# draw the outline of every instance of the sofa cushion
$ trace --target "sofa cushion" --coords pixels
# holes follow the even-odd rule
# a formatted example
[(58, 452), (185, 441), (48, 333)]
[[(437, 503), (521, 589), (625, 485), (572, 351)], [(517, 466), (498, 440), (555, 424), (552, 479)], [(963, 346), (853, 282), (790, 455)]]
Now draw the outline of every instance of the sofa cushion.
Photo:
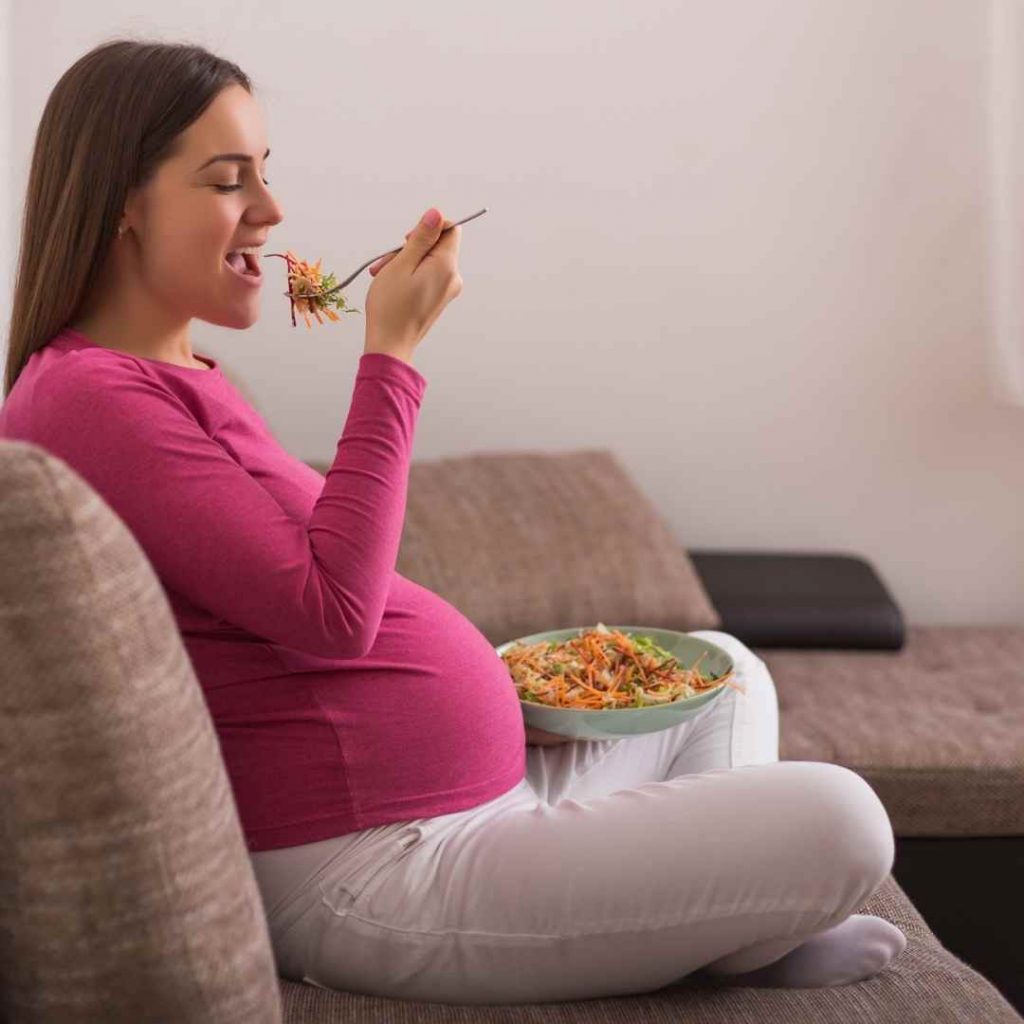
[(840, 553), (689, 549), (689, 555), (723, 621), (722, 628), (752, 646), (798, 648), (901, 649), (905, 630), (901, 611), (874, 567), (862, 556)]
[(14, 1021), (243, 1021), (270, 1024), (280, 1021), (280, 998), (268, 927), (212, 721), (161, 583), (136, 539), (105, 501), (67, 464), (33, 444), (4, 440), (0, 444), (0, 772), (4, 784), (0, 820), (0, 1017)]
[(909, 626), (904, 648), (900, 652), (757, 649), (772, 674), (780, 702), (780, 758), (835, 762), (858, 772), (873, 786), (887, 808), (897, 836), (1024, 835), (1024, 627)]
[(406, 516), (397, 565), (398, 572), (449, 600), (494, 644), (543, 630), (605, 624), (654, 626), (684, 631), (717, 628), (721, 621), (684, 548), (611, 451), (598, 449), (549, 453), (530, 451), (481, 453), (411, 463)]
[(858, 912), (876, 914), (896, 924), (908, 937), (907, 948), (876, 976), (850, 985), (812, 989), (726, 988), (714, 979), (689, 978), (653, 992), (608, 998), (510, 1006), (420, 1003), (342, 992), (280, 978), (286, 1024), (362, 1024), (391, 1021), (454, 1024), (528, 1024), (593, 1024), (596, 1020), (613, 1024), (735, 1024), (742, 1022), (797, 1024), (870, 1022), (874, 1024), (1020, 1024), (1022, 1018), (988, 980), (942, 946), (891, 874)]

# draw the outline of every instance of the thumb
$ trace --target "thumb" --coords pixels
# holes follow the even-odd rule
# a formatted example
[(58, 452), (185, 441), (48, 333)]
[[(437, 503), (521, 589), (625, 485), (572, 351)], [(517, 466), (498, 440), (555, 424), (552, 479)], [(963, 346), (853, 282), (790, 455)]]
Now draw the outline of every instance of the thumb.
[(401, 252), (396, 255), (396, 259), (405, 259), (411, 262), (414, 268), (436, 243), (442, 232), (444, 219), (440, 211), (432, 207), (423, 216), (416, 226), (407, 237), (407, 241)]

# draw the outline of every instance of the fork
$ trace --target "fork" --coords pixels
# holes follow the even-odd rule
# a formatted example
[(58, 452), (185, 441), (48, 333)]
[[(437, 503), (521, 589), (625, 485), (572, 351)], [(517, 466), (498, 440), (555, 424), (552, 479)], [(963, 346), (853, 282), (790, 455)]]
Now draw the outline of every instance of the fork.
[[(364, 270), (378, 260), (401, 251), (404, 245), (384, 253), (366, 262), (339, 284), (328, 290), (299, 295), (287, 291), (283, 294), (293, 299), (300, 298), (322, 297), (340, 290), (349, 284)], [(446, 227), (441, 233), (442, 235), (456, 226), (463, 224), (487, 212), (486, 207), (473, 214)], [(267, 256), (279, 256), (286, 258), (282, 253), (268, 253)]]

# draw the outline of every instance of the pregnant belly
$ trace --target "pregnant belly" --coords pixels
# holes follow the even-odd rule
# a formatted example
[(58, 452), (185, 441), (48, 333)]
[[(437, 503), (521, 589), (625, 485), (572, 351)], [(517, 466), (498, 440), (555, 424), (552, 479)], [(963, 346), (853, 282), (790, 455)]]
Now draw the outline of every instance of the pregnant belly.
[(289, 671), (301, 673), (311, 687), (322, 712), (335, 730), (347, 770), (364, 784), (382, 792), (409, 789), (409, 773), (415, 773), (417, 787), (451, 792), (512, 771), (524, 761), (525, 732), (519, 702), (511, 676), (489, 641), (465, 615), (443, 598), (395, 572), (381, 626), (371, 650), (358, 659), (327, 659), (286, 648), (277, 648), (279, 657)]

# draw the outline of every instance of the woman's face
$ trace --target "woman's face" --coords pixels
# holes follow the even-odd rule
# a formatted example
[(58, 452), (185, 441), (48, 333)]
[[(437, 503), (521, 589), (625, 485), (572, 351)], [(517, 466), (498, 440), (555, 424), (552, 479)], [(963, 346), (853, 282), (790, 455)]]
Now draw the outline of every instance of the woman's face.
[[(172, 322), (196, 317), (210, 323), (239, 328), (249, 327), (258, 317), (259, 300), (267, 270), (255, 286), (253, 278), (241, 279), (224, 259), (230, 250), (266, 243), (271, 227), (283, 220), (283, 211), (267, 186), (265, 161), (269, 151), (261, 112), (254, 98), (240, 85), (233, 84), (223, 89), (202, 115), (182, 135), (182, 148), (176, 156), (164, 162), (142, 192), (129, 200), (125, 234), (115, 242), (115, 248), (133, 245), (132, 272), (150, 300), (160, 307), (159, 319)], [(250, 159), (213, 159), (225, 155)]]

